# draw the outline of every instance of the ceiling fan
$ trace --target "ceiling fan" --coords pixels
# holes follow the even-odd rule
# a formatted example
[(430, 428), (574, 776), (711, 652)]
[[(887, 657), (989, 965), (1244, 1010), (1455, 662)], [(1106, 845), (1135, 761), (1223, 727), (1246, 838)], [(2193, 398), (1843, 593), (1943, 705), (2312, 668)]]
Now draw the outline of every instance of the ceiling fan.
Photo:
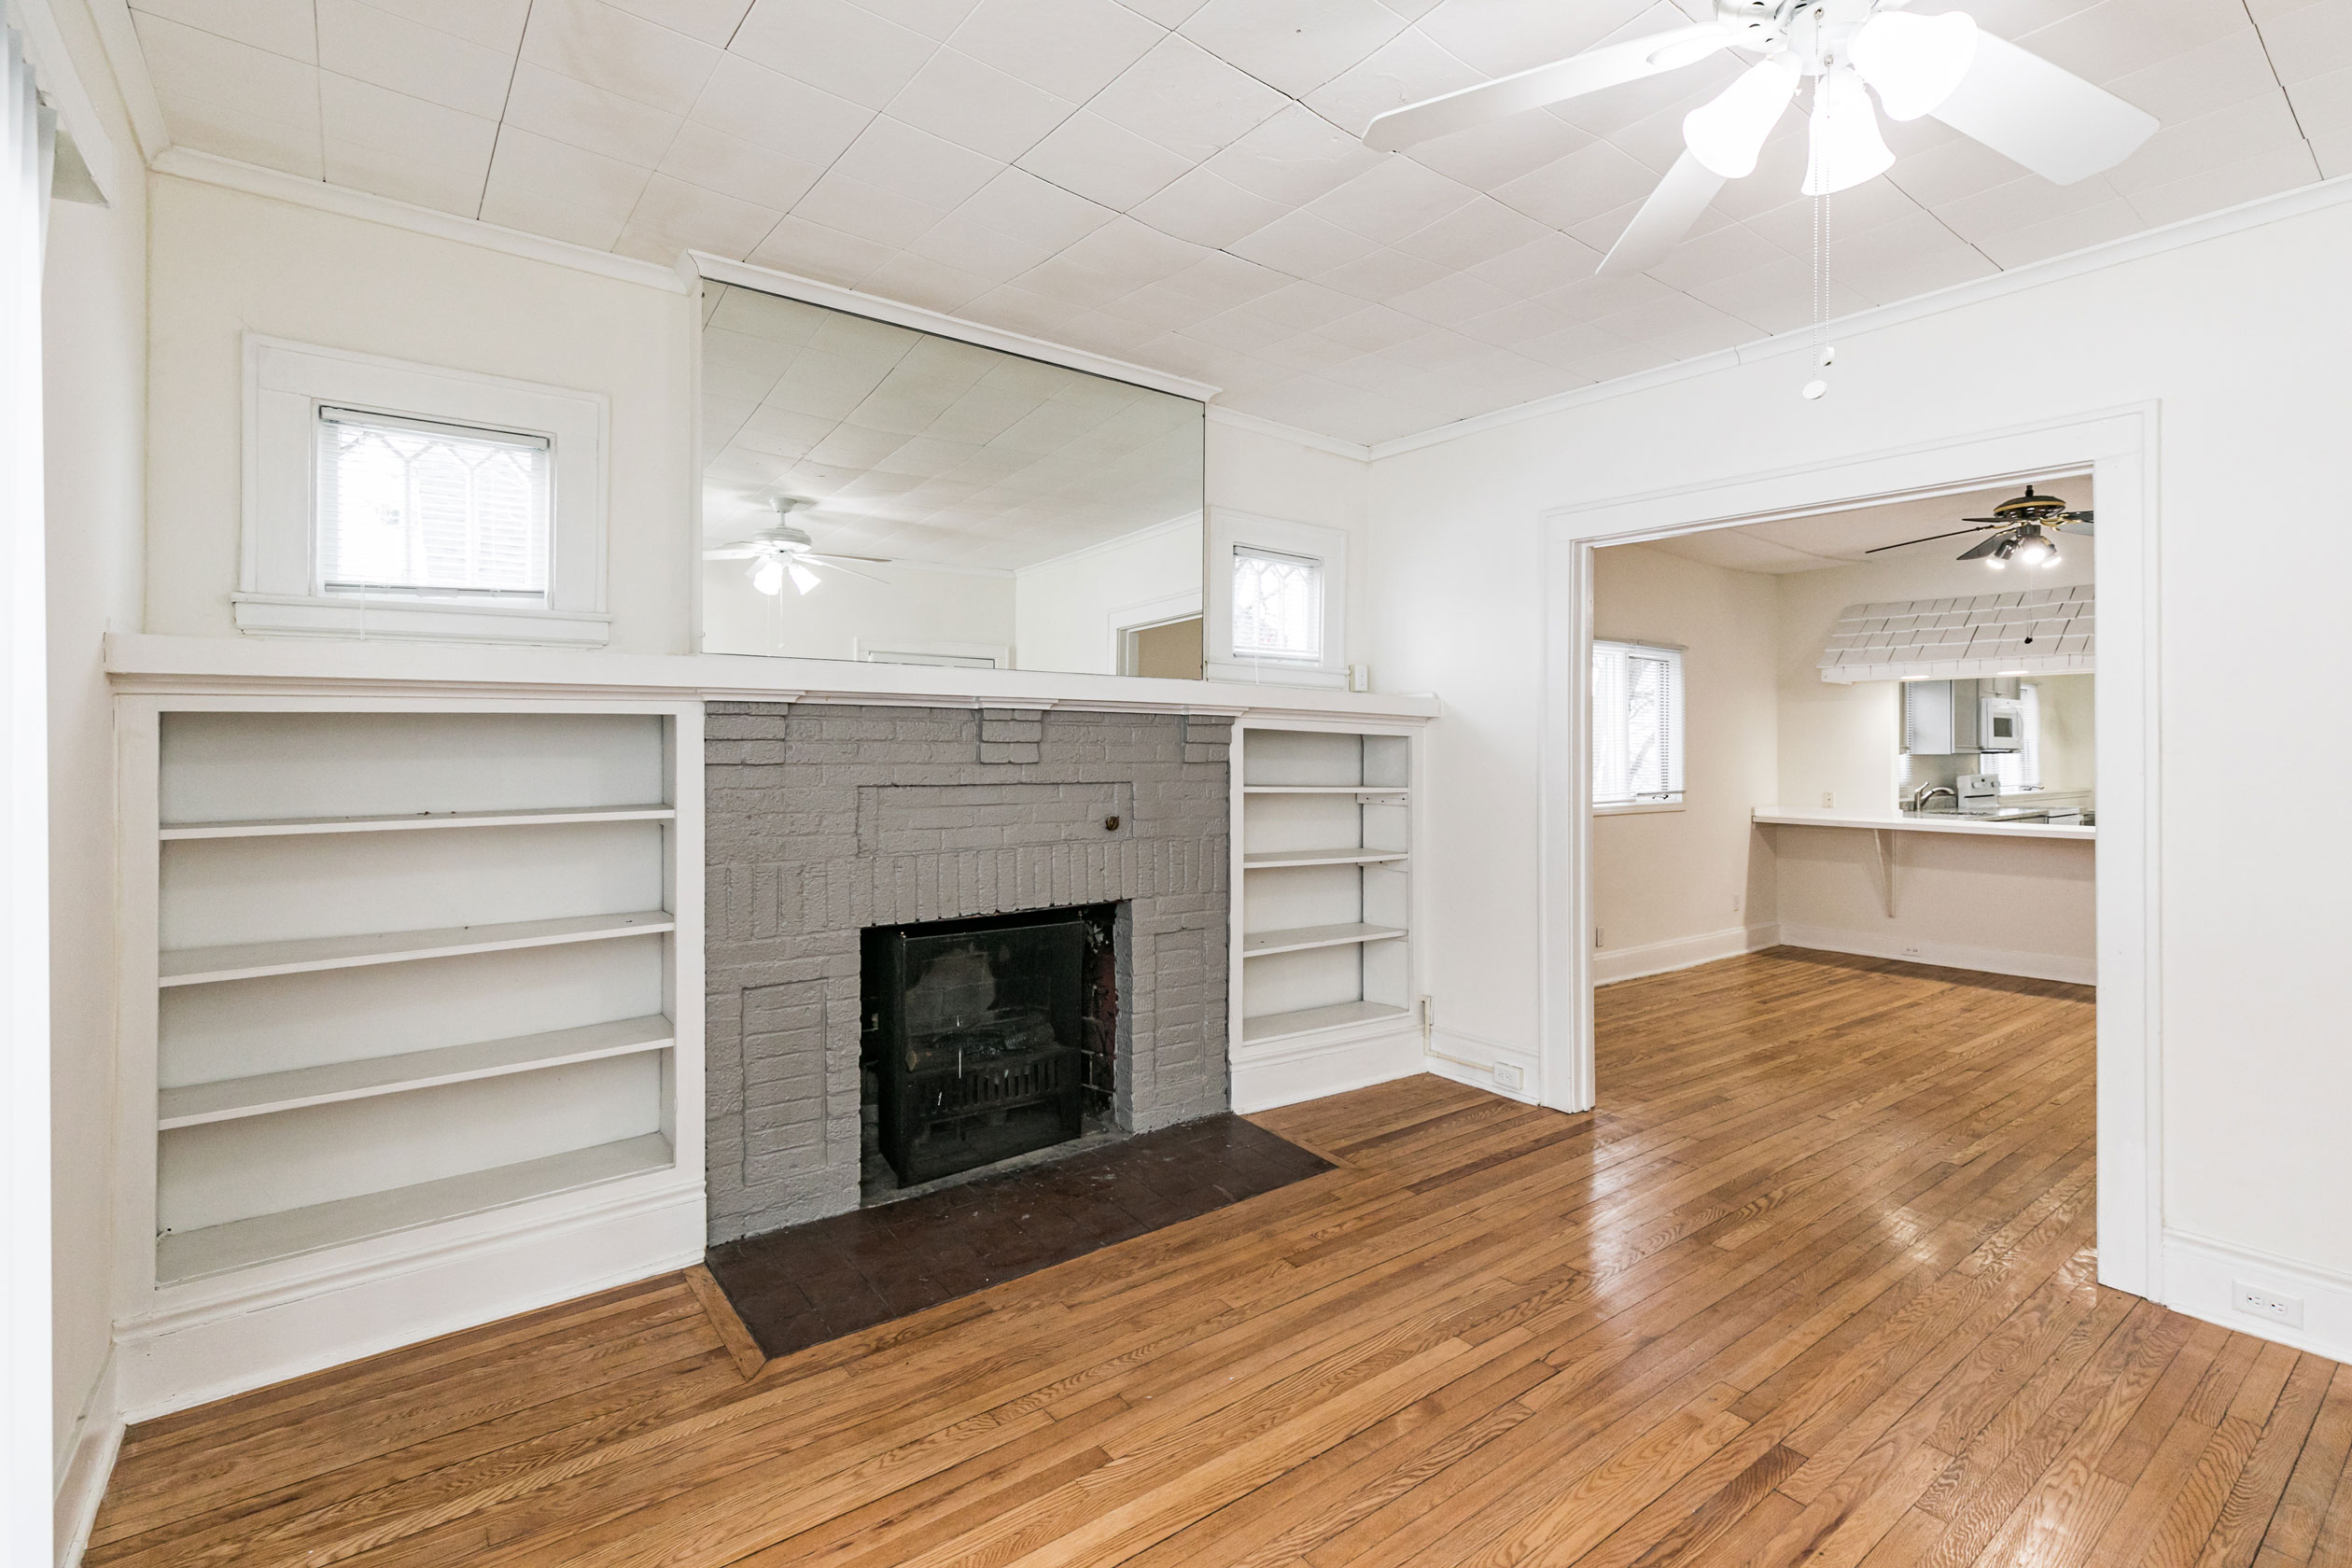
[(1375, 150), (1394, 151), (1454, 132), (1697, 63), (1727, 48), (1759, 59), (1715, 98), (1685, 117), (1683, 151), (1603, 261), (1601, 273), (1641, 272), (1658, 263), (1677, 245), (1727, 181), (1753, 173), (1767, 139), (1805, 79), (1812, 79), (1806, 195), (1826, 195), (1872, 179), (1895, 161), (1879, 131), (1878, 111), (1903, 122), (1929, 114), (2056, 184), (2071, 184), (2121, 163), (2158, 129), (2158, 120), (2120, 98), (1979, 27), (1965, 12), (1905, 15), (1910, 0), (1714, 0), (1715, 21), (1612, 45), (1383, 114), (1370, 122), (1363, 140)]
[(745, 540), (705, 550), (706, 560), (747, 559), (756, 563), (750, 569), (751, 585), (762, 594), (777, 595), (788, 579), (802, 595), (821, 584), (820, 570), (836, 571), (889, 586), (886, 580), (844, 563), (890, 564), (888, 558), (839, 554), (815, 550), (812, 536), (791, 521), (794, 514), (811, 510), (816, 503), (805, 497), (777, 497), (773, 503), (777, 516), (775, 524)]
[(2039, 495), (2029, 485), (2023, 495), (1996, 505), (1992, 517), (1962, 519), (1978, 525), (1871, 549), (1866, 554), (1975, 533), (1991, 532), (1992, 536), (1962, 553), (1957, 560), (1985, 559), (1989, 567), (2001, 569), (2013, 560), (2022, 565), (2056, 566), (2060, 555), (2054, 536), (2066, 527), (2084, 537), (2094, 533), (2094, 511), (2068, 510), (2063, 498)]

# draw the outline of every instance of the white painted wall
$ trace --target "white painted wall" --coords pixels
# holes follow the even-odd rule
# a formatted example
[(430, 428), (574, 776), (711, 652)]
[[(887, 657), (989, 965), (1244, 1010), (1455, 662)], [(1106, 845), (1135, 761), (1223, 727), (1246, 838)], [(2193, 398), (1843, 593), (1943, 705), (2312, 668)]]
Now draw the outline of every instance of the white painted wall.
[(241, 334), (246, 331), (609, 395), (609, 600), (616, 651), (687, 652), (692, 449), (693, 306), (686, 296), (410, 231), (169, 176), (152, 178), (148, 629), (184, 635), (231, 635), (230, 594), (237, 587), (241, 511)]
[(749, 562), (722, 561), (703, 564), (704, 651), (853, 660), (859, 638), (1011, 647), (1015, 640), (1014, 581), (1012, 575), (955, 572), (896, 565), (861, 565), (858, 569), (879, 581), (826, 571), (819, 587), (802, 595), (788, 582), (777, 596), (761, 594), (749, 584)]
[(1684, 945), (1711, 936), (1723, 951), (1743, 951), (1746, 928), (1774, 919), (1775, 895), (1770, 844), (1750, 819), (1755, 807), (1774, 804), (1777, 715), (1774, 667), (1778, 625), (1776, 584), (1770, 576), (1711, 566), (1644, 545), (1624, 545), (1597, 553), (1593, 591), (1596, 636), (1684, 648), (1686, 797), (1682, 809), (1596, 815), (1592, 824), (1594, 917), (1602, 933), (1596, 963), (1616, 976), (1677, 966), (1699, 956)]
[[(1810, 371), (1796, 354), (1717, 368), (1374, 461), (1370, 604), (1385, 685), (1443, 691), (1449, 715), (1431, 754), (1429, 980), (1455, 1019), (1525, 1046), (1537, 1037), (1540, 625), (1536, 519), (1547, 509), (1715, 483), (2160, 400), (2161, 722), (2156, 772), (2163, 903), (2160, 945), (2165, 1225), (2343, 1279), (2352, 1275), (2352, 1184), (2341, 1180), (2342, 1118), (2352, 1090), (2336, 978), (2352, 920), (2324, 869), (2352, 862), (2352, 819), (2324, 811), (2243, 811), (2243, 778), (2331, 778), (2352, 760), (2337, 728), (2314, 725), (2310, 695), (2352, 682), (2340, 601), (2352, 568), (2340, 454), (2352, 389), (2315, 347), (2352, 329), (2341, 267), (2352, 248), (2352, 205), (2334, 204), (1842, 338), (1833, 392), (1817, 403), (1797, 396)], [(2292, 680), (2248, 688), (2221, 638), (2254, 626)], [(2212, 530), (2261, 523), (2263, 549), (2214, 550)], [(2021, 354), (2048, 372), (2019, 374)]]
[[(1212, 415), (1207, 426), (1206, 485), (1208, 504), (1259, 515), (1347, 530), (1350, 543), (1345, 662), (1368, 663), (1379, 636), (1365, 614), (1370, 574), (1367, 525), (1370, 469), (1366, 462), (1253, 428), (1224, 423)], [(1375, 689), (1382, 691), (1427, 690), (1427, 682), (1392, 680), (1377, 665), (1372, 671)]]
[(1202, 589), (1202, 525), (1197, 515), (1143, 529), (1115, 540), (1021, 569), (1015, 576), (1015, 616), (1021, 667), (1071, 672), (1117, 674), (1116, 627), (1171, 619), (1187, 611), (1168, 607), (1189, 595), (1192, 614), (1198, 614)]
[[(63, 1483), (80, 1446), (85, 1466), (98, 1463), (114, 1429), (104, 1381), (111, 1341), (111, 1176), (115, 1046), (113, 731), (100, 641), (105, 632), (141, 630), (146, 417), (147, 207), (135, 141), (87, 11), (76, 2), (51, 7), (77, 69), (121, 160), (110, 208), (59, 202), (50, 210), (44, 287), (50, 891), (51, 1436), (54, 1472)], [(89, 1495), (62, 1499), (60, 1538), (72, 1535)]]

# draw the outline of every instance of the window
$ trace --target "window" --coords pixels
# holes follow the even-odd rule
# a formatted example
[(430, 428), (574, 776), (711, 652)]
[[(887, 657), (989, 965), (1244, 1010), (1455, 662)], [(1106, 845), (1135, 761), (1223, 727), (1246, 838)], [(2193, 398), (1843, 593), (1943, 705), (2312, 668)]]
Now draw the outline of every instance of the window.
[(247, 334), (245, 343), (244, 532), (234, 616), (241, 631), (266, 636), (385, 637), (595, 647), (609, 641), (605, 547), (608, 400), (606, 396)]
[(1594, 805), (1603, 807), (1680, 803), (1684, 789), (1682, 652), (1678, 650), (1628, 643), (1595, 640), (1592, 664)]
[(317, 409), (316, 553), (322, 591), (329, 595), (394, 593), (431, 598), (469, 598), (539, 604), (545, 602), (552, 494), (552, 445), (545, 436), (512, 434), (370, 413), (327, 405)]
[(2020, 683), (2020, 701), (2023, 717), (2019, 749), (2010, 752), (1984, 754), (1980, 763), (1997, 779), (1999, 790), (2004, 793), (2035, 791), (2043, 788), (2040, 750), (2040, 708), (2038, 686), (2032, 682)]
[(1236, 659), (1267, 659), (1315, 664), (1323, 659), (1323, 569), (1320, 560), (1237, 544), (1233, 552), (1232, 649)]

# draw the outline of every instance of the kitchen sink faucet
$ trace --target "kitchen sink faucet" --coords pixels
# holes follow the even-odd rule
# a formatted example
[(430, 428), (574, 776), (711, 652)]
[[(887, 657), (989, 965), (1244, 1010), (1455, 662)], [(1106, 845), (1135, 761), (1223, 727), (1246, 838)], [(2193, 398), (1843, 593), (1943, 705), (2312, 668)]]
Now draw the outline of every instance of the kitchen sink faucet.
[(1957, 808), (1958, 798), (1955, 791), (1949, 787), (1939, 785), (1923, 786), (1914, 793), (1909, 808), (1915, 812), (1924, 812), (1926, 808), (1926, 803), (1939, 793), (1953, 797), (1955, 812)]

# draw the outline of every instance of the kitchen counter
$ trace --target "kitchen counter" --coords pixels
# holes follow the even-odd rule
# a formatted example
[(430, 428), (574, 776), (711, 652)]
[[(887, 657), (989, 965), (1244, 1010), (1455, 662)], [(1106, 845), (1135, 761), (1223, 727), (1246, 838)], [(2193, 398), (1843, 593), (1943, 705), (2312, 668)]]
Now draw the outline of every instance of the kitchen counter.
[(1886, 809), (1878, 811), (1768, 806), (1754, 809), (1753, 820), (1758, 824), (1851, 828), (1965, 834), (2009, 838), (2094, 840), (2096, 826), (2023, 821), (2001, 822), (1946, 811), (1913, 813)]

